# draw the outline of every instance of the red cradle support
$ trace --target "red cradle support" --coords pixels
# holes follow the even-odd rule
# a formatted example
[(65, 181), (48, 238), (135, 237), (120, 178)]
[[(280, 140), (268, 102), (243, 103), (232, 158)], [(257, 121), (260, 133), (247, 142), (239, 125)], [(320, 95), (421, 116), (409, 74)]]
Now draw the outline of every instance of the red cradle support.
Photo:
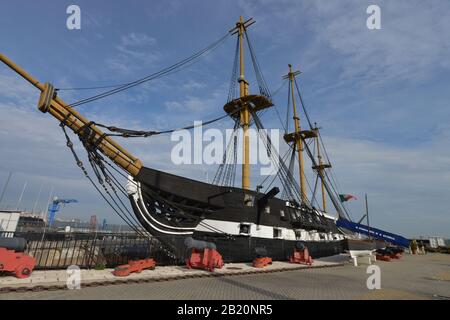
[(155, 269), (156, 263), (154, 259), (144, 259), (140, 260), (137, 260), (131, 261), (130, 260), (128, 264), (117, 266), (113, 272), (114, 275), (120, 277), (124, 277), (129, 275), (132, 273), (139, 273), (143, 270), (147, 269), (151, 269), (151, 270)]
[(255, 258), (253, 261), (253, 267), (258, 268), (263, 268), (271, 264), (272, 264), (272, 258), (268, 257), (262, 257), (258, 258)]
[(222, 257), (219, 252), (215, 249), (206, 248), (204, 249), (199, 249), (193, 248), (190, 257), (186, 261), (186, 267), (190, 269), (194, 268), (197, 269), (209, 270), (209, 271), (213, 272), (215, 268), (222, 268), (224, 264)]
[(289, 261), (292, 263), (301, 264), (305, 264), (309, 266), (311, 266), (313, 262), (313, 260), (311, 256), (309, 254), (308, 247), (307, 249), (306, 247), (302, 250), (295, 248), (292, 256), (289, 257)]
[(36, 259), (24, 253), (16, 252), (13, 250), (9, 250), (5, 248), (0, 248), (0, 271), (10, 272), (14, 274), (17, 278), (26, 278), (30, 276), (36, 264)]
[(384, 261), (389, 262), (391, 261), (391, 257), (389, 255), (377, 254), (376, 257), (377, 260), (380, 261)]
[(402, 256), (402, 254), (400, 253), (392, 253), (390, 256), (391, 259), (400, 259)]

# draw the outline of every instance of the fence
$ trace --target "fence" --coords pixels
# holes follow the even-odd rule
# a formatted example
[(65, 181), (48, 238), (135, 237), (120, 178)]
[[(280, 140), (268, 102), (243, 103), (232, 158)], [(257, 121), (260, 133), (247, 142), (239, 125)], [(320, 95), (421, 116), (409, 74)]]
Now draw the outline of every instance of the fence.
[(93, 268), (114, 267), (118, 265), (127, 263), (130, 260), (152, 257), (157, 261), (158, 265), (172, 265), (177, 263), (176, 259), (170, 255), (161, 243), (155, 238), (148, 238), (132, 233), (70, 233), (48, 232), (0, 232), (0, 237), (17, 237), (24, 238), (27, 242), (26, 253), (36, 258), (36, 269), (59, 269), (66, 268), (71, 265), (76, 265), (82, 268), (92, 269)]

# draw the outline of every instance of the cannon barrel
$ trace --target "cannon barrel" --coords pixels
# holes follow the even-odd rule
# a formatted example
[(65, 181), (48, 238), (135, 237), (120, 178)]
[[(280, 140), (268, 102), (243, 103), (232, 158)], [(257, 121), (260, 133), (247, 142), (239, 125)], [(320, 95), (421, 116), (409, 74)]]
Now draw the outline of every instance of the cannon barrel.
[(216, 249), (216, 245), (214, 243), (210, 242), (202, 241), (193, 239), (192, 237), (187, 237), (185, 240), (185, 244), (186, 248), (191, 249), (193, 248), (201, 250), (208, 248), (209, 249)]
[(262, 247), (256, 247), (255, 249), (255, 253), (257, 258), (262, 258), (267, 257), (268, 253), (266, 248)]
[(27, 242), (24, 238), (14, 237), (12, 238), (0, 238), (0, 248), (5, 248), (9, 250), (13, 250), (17, 252), (24, 252), (27, 246)]

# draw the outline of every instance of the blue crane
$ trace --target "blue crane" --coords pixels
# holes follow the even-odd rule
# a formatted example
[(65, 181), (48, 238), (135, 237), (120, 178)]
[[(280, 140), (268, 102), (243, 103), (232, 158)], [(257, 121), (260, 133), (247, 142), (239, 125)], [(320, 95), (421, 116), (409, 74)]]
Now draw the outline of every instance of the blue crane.
[(52, 202), (49, 206), (48, 211), (48, 226), (51, 227), (53, 225), (56, 213), (60, 210), (61, 206), (61, 204), (75, 203), (79, 202), (77, 200), (73, 199), (58, 199), (58, 197), (54, 197)]

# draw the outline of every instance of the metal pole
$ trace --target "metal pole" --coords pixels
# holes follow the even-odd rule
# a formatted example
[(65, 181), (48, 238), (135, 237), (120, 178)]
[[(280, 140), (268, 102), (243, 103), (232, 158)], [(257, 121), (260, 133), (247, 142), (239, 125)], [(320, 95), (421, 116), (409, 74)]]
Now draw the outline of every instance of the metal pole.
[(47, 204), (43, 211), (43, 217), (42, 217), (44, 221), (45, 221), (49, 220), (47, 218), (48, 210), (53, 194), (54, 187), (51, 187), (48, 200)]
[(34, 214), (36, 208), (38, 203), (39, 198), (41, 194), (43, 186), (43, 182), (41, 182), (40, 188), (37, 196), (33, 207), (32, 212)]
[(2, 193), (0, 197), (0, 205), (3, 199), (9, 183), (12, 175), (12, 171), (11, 173), (10, 171), (6, 182), (4, 187), (2, 191)]
[(24, 184), (24, 186), (21, 193), (16, 206), (16, 210), (19, 210), (19, 207), (22, 201), (23, 195), (27, 186), (27, 182), (28, 184), (27, 180)]
[(370, 232), (369, 214), (368, 203), (368, 197), (366, 193), (365, 195), (365, 199), (366, 209), (367, 225), (368, 229), (369, 239), (371, 239)]

